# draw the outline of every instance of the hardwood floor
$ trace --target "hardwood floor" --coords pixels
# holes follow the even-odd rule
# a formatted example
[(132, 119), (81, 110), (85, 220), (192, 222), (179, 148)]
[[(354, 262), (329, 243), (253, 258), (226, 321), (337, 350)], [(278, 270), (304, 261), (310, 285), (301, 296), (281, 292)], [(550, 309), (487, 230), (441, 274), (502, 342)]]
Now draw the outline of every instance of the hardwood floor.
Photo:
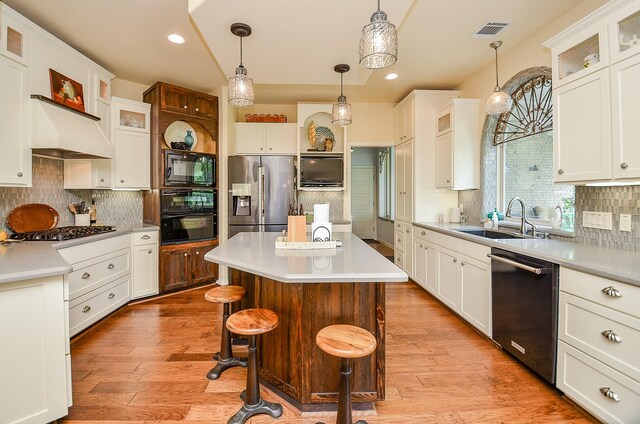
[[(246, 370), (241, 368), (230, 369), (217, 381), (207, 381), (206, 372), (216, 364), (210, 358), (220, 345), (221, 306), (203, 300), (207, 287), (147, 302), (125, 307), (90, 331), (72, 342), (73, 406), (63, 423), (132, 423), (169, 424), (184, 421), (190, 424), (223, 423), (242, 405), (238, 395), (244, 387)], [(387, 284), (386, 400), (376, 403), (377, 414), (364, 417), (370, 424), (381, 423), (588, 423), (592, 421), (563, 399), (560, 393), (475, 331), (414, 283)], [(300, 418), (284, 404), (285, 413), (277, 422), (266, 416), (257, 416), (249, 423), (313, 424), (320, 420), (316, 417)], [(279, 400), (263, 390), (263, 397), (271, 402)]]

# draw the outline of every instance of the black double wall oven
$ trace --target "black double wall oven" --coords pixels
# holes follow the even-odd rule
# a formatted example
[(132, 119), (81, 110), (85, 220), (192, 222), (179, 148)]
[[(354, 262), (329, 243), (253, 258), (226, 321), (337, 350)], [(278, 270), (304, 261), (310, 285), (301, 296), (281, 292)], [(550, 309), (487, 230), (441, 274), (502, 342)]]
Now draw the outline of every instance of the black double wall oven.
[(217, 221), (217, 212), (218, 206), (217, 191), (213, 188), (215, 184), (215, 156), (204, 154), (188, 152), (166, 151), (165, 156), (165, 189), (161, 189), (161, 239), (163, 245), (177, 244), (216, 239), (218, 234)]

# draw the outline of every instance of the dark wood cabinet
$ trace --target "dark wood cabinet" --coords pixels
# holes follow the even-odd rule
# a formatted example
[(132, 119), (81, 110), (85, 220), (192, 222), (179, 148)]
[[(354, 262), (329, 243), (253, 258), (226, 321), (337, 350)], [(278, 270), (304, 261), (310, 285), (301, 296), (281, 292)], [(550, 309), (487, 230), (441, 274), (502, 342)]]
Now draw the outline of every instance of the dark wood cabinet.
[(162, 246), (160, 250), (160, 293), (188, 287), (211, 283), (216, 281), (218, 277), (218, 265), (205, 260), (203, 256), (217, 245), (216, 241), (201, 242), (167, 246)]
[(204, 119), (217, 120), (218, 113), (217, 102), (217, 98), (203, 93), (198, 93), (184, 88), (162, 83), (160, 84), (160, 106), (162, 109), (176, 113), (191, 115)]

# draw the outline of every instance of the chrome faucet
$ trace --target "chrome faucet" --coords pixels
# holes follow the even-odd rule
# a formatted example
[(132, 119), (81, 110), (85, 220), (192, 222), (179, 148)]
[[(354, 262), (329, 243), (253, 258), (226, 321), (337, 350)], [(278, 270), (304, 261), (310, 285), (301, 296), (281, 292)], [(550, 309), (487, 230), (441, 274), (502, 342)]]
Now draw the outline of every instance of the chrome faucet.
[(521, 221), (520, 232), (522, 235), (526, 235), (526, 224), (529, 224), (531, 227), (532, 236), (535, 237), (538, 229), (537, 227), (526, 219), (526, 207), (524, 202), (522, 198), (518, 197), (513, 197), (509, 202), (507, 207), (506, 216), (511, 218), (512, 214), (512, 206), (515, 200), (520, 203), (522, 212), (521, 217)]

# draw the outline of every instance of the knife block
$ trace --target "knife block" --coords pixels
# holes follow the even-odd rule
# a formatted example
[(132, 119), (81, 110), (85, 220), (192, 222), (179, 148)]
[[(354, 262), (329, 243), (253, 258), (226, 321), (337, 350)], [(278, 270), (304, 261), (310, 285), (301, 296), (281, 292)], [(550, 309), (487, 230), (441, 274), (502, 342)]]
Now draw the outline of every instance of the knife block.
[(305, 216), (288, 216), (287, 242), (306, 242), (306, 220)]

